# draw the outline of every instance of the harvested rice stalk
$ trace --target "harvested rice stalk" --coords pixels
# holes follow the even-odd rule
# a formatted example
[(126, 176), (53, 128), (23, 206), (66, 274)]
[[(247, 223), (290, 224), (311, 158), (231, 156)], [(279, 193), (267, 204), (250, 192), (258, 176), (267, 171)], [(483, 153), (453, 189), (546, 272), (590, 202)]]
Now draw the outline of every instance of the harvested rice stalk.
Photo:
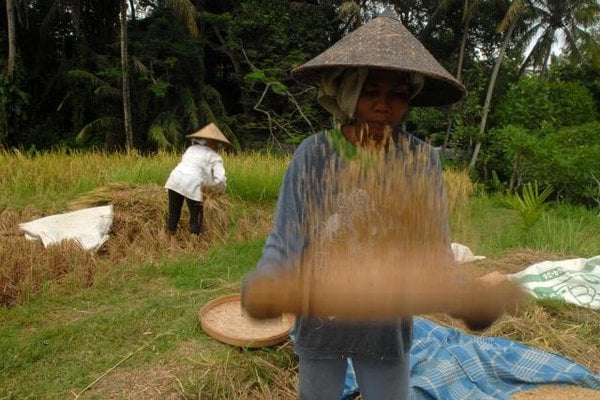
[[(453, 255), (448, 247), (446, 219), (446, 204), (443, 194), (441, 177), (432, 166), (428, 152), (417, 152), (405, 143), (401, 155), (365, 151), (341, 169), (334, 163), (328, 166), (321, 176), (311, 170), (305, 201), (305, 224), (298, 230), (310, 244), (285, 272), (278, 275), (257, 274), (249, 280), (246, 289), (246, 308), (251, 315), (265, 317), (287, 312), (304, 315), (325, 316), (352, 319), (388, 318), (435, 312), (449, 312), (470, 322), (473, 328), (480, 328), (488, 325), (519, 297), (519, 292), (511, 283), (490, 287), (468, 282), (454, 265)], [(320, 192), (316, 197), (312, 190)]]
[[(161, 255), (166, 247), (171, 251), (190, 250), (209, 246), (215, 241), (224, 241), (226, 236), (233, 207), (227, 196), (218, 196), (208, 193), (204, 199), (204, 219), (205, 231), (200, 241), (183, 229), (179, 229), (177, 241), (171, 241), (165, 230), (167, 211), (167, 198), (163, 187), (156, 185), (138, 185), (120, 182), (115, 182), (96, 189), (78, 198), (69, 205), (74, 209), (109, 204), (114, 206), (114, 218), (111, 236), (104, 249), (104, 253), (111, 259), (117, 261), (126, 258), (138, 260), (148, 260)], [(183, 221), (188, 217), (188, 211), (184, 206), (182, 216)]]

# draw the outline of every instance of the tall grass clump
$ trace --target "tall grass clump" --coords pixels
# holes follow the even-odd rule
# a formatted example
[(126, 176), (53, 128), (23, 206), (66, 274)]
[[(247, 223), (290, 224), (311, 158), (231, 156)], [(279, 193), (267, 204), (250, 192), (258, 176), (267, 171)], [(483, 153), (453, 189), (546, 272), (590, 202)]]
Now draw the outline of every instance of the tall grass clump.
[[(0, 208), (23, 208), (30, 204), (35, 204), (38, 209), (52, 211), (64, 209), (71, 200), (95, 188), (114, 182), (163, 185), (171, 171), (181, 159), (181, 154), (172, 152), (160, 152), (150, 156), (134, 153), (79, 152), (75, 151), (67, 152), (65, 150), (31, 155), (15, 151), (0, 151)], [(234, 155), (224, 154), (224, 162), (228, 180), (228, 192), (246, 201), (276, 200), (283, 175), (290, 160), (289, 156), (279, 156), (257, 153), (243, 153)]]
[(278, 156), (254, 152), (250, 153), (237, 154), (232, 156), (227, 155), (223, 158), (228, 179), (228, 190), (232, 195), (237, 196), (244, 200), (253, 202), (262, 201), (273, 201), (277, 199), (282, 179), (286, 169), (291, 159), (290, 156)]
[(0, 159), (0, 183), (2, 187), (0, 194), (0, 207), (7, 207), (22, 208), (29, 204), (34, 204), (39, 208), (54, 208), (64, 205), (66, 199), (89, 190), (106, 180), (106, 156), (95, 153), (67, 154), (63, 152), (46, 153), (38, 155), (26, 155), (14, 150), (13, 154), (5, 151)]
[(147, 185), (152, 184), (163, 185), (172, 169), (177, 165), (181, 158), (181, 154), (172, 152), (166, 152), (162, 151), (155, 154), (146, 156), (135, 153), (124, 155), (122, 160), (114, 165), (107, 174), (107, 182), (123, 182)]
[[(578, 257), (590, 257), (598, 255), (600, 250), (600, 228), (587, 226), (582, 218), (571, 217), (567, 218), (561, 217), (552, 212), (544, 215), (536, 226), (529, 230), (523, 241), (528, 247), (546, 251), (551, 251)], [(593, 212), (590, 211), (588, 216), (593, 217)]]
[(467, 235), (467, 230), (469, 214), (470, 200), (474, 192), (474, 185), (469, 176), (467, 170), (453, 169), (446, 169), (444, 172), (444, 178), (446, 194), (448, 205), (448, 216), (452, 231), (452, 236), (456, 238), (461, 237), (465, 240)]
[(33, 155), (26, 155), (18, 151), (9, 152), (4, 151), (0, 153), (0, 207), (22, 208), (33, 203), (38, 209), (55, 211), (64, 208), (70, 200), (105, 183), (118, 181), (139, 184), (156, 183), (163, 184), (171, 169), (176, 165), (177, 159), (175, 155), (163, 154), (149, 157), (134, 153), (121, 153), (62, 151), (51, 152)]

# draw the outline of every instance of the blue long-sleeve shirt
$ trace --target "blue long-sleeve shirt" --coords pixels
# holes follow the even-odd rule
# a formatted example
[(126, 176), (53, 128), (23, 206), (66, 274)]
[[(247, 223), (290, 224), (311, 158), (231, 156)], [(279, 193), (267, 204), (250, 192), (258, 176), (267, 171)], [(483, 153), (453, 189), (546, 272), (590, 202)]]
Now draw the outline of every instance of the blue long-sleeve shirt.
[[(248, 276), (247, 281), (254, 275), (277, 273), (286, 268), (298, 268), (303, 255), (310, 244), (311, 236), (307, 230), (315, 228), (306, 225), (312, 221), (308, 213), (313, 211), (309, 203), (314, 204), (319, 202), (326, 193), (330, 194), (331, 172), (343, 168), (346, 162), (339, 145), (329, 133), (321, 132), (304, 140), (296, 151), (284, 177), (277, 202), (276, 215), (273, 228), (266, 241), (262, 256), (255, 271)], [(412, 318), (401, 318), (393, 320), (380, 320), (354, 321), (298, 316), (295, 327), (296, 338), (295, 349), (300, 357), (319, 358), (359, 357), (377, 359), (396, 359), (409, 352), (412, 340)], [(432, 173), (442, 175), (438, 155), (434, 148), (411, 135), (398, 131), (395, 135), (405, 135), (409, 142), (409, 148), (429, 151), (432, 164)]]

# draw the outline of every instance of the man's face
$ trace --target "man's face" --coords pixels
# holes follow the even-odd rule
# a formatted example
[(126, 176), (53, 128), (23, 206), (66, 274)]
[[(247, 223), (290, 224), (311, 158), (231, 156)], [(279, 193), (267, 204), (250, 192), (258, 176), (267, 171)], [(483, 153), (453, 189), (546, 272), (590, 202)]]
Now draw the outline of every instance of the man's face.
[(363, 131), (360, 142), (369, 141), (379, 143), (384, 139), (384, 132), (386, 127), (393, 129), (398, 126), (407, 112), (410, 95), (409, 86), (407, 82), (406, 75), (399, 72), (375, 69), (370, 71), (368, 76), (365, 81), (360, 95), (357, 102), (355, 113), (355, 117)]

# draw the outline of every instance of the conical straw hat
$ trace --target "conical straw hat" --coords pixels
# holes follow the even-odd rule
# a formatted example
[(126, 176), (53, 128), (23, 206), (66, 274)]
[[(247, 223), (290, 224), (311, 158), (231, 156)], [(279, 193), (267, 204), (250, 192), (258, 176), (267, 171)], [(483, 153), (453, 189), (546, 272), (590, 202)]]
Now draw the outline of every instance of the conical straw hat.
[(223, 134), (214, 123), (210, 123), (210, 124), (206, 126), (194, 133), (187, 135), (186, 134), (186, 138), (199, 138), (218, 141), (228, 144), (231, 144), (227, 138)]
[(466, 94), (465, 87), (446, 71), (421, 43), (403, 25), (400, 21), (388, 12), (370, 21), (344, 37), (322, 53), (311, 60), (291, 71), (293, 77), (308, 84), (319, 85), (321, 74), (325, 71), (342, 67), (369, 67), (420, 73), (425, 78), (424, 87), (418, 95), (412, 99), (410, 104), (414, 106), (439, 106), (452, 104), (462, 99)]

